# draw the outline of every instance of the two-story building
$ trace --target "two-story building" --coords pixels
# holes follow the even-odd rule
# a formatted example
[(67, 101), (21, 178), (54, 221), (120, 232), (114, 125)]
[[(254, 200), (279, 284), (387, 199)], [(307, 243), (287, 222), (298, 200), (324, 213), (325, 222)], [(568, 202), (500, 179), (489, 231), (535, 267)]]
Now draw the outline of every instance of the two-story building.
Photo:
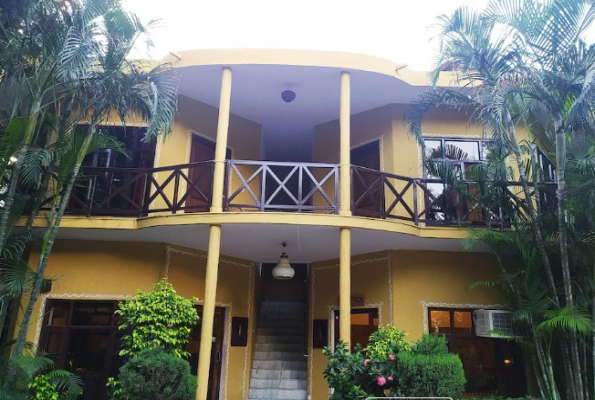
[[(427, 73), (410, 71), (405, 65), (369, 56), (329, 52), (243, 49), (186, 51), (165, 57), (179, 72), (180, 103), (172, 135), (155, 143), (141, 144), (142, 125), (129, 124), (126, 129), (107, 120), (105, 131), (126, 141), (129, 158), (106, 150), (89, 157), (49, 262), (48, 275), (57, 279), (38, 302), (28, 339), (56, 357), (57, 365), (83, 375), (86, 399), (105, 399), (105, 382), (123, 362), (117, 354), (119, 334), (113, 312), (118, 301), (134, 296), (137, 289), (148, 291), (158, 280), (167, 279), (182, 296), (197, 296), (201, 321), (190, 337), (191, 365), (199, 377), (198, 400), (291, 399), (325, 400), (331, 393), (322, 374), (326, 361), (321, 348), (341, 340), (362, 344), (378, 326), (389, 324), (409, 333), (409, 339), (415, 341), (425, 332), (447, 334), (451, 351), (460, 354), (468, 379), (467, 392), (475, 394), (514, 394), (524, 392), (524, 367), (517, 351), (504, 341), (475, 335), (473, 310), (503, 308), (503, 300), (490, 292), (466, 289), (474, 281), (498, 278), (499, 270), (493, 257), (480, 244), (471, 252), (463, 250), (461, 240), (468, 235), (464, 225), (501, 224), (504, 217), (451, 196), (443, 185), (424, 176), (424, 157), (446, 157), (444, 149), (458, 147), (468, 155), (462, 166), (481, 161), (488, 145), (479, 127), (469, 126), (465, 113), (439, 109), (429, 114), (423, 128), (427, 139), (428, 155), (407, 132), (402, 119), (413, 99), (430, 85)], [(445, 73), (438, 85), (454, 85)], [(37, 262), (34, 249), (30, 262)]]

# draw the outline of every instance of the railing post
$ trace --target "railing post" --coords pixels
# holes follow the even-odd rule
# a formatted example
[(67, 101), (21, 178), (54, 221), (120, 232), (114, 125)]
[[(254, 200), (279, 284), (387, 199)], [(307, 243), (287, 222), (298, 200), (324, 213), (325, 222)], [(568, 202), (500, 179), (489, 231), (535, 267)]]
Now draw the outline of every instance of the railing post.
[(266, 190), (266, 186), (267, 172), (268, 166), (265, 164), (263, 164), (262, 169), (262, 175), (260, 189), (260, 194), (259, 198), (260, 206), (260, 211), (263, 212), (265, 211)]
[(414, 222), (416, 226), (419, 225), (419, 218), (418, 197), (418, 181), (417, 179), (413, 179), (413, 204), (414, 218)]
[[(176, 214), (178, 207), (179, 190), (180, 174), (181, 170), (177, 167), (174, 171), (175, 174), (174, 183), (173, 205), (172, 214)], [(188, 176), (192, 176), (191, 175), (189, 170)]]

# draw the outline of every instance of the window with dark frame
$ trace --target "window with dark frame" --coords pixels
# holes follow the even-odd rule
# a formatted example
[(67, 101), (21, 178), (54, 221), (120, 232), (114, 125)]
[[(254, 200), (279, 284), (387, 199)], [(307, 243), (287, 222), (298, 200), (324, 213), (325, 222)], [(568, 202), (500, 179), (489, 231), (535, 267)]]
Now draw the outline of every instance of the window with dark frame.
[[(490, 154), (490, 147), (493, 141), (485, 139), (467, 139), (437, 138), (428, 138), (424, 139), (425, 146), (424, 161), (431, 160), (439, 160), (454, 167), (458, 174), (462, 174), (463, 178), (469, 178), (468, 173), (470, 167), (489, 160)], [(442, 221), (462, 221), (483, 223), (486, 218), (482, 209), (472, 202), (466, 199), (446, 184), (438, 182), (427, 182), (426, 204), (429, 208), (427, 216), (429, 220)], [(431, 179), (440, 179), (440, 177), (431, 175), (425, 167), (425, 177)], [(479, 192), (479, 188), (469, 187), (470, 192)]]
[(475, 327), (473, 319), (473, 309), (439, 308), (428, 308), (428, 325), (430, 334), (441, 334), (445, 336), (448, 343), (449, 351), (458, 355), (461, 359), (467, 380), (466, 394), (473, 395), (500, 395), (513, 396), (524, 395), (526, 390), (524, 375), (524, 368), (520, 351), (515, 345), (504, 340), (491, 338), (479, 337), (475, 334)]

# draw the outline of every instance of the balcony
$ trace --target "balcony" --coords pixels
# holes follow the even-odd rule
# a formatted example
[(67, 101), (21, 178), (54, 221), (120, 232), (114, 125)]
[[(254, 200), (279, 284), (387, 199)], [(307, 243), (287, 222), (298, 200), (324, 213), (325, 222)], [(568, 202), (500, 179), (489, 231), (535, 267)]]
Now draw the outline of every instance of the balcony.
[[(67, 210), (69, 215), (140, 217), (155, 215), (209, 212), (210, 206), (214, 162), (204, 162), (146, 169), (118, 168), (84, 168), (73, 191)], [(405, 221), (416, 225), (443, 226), (473, 225), (499, 227), (507, 226), (509, 218), (502, 208), (497, 205), (485, 210), (476, 199), (462, 196), (444, 185), (440, 180), (412, 178), (355, 166), (351, 166), (351, 208), (353, 215), (380, 219)], [(324, 214), (339, 214), (339, 165), (335, 164), (226, 160), (226, 167), (223, 206), (225, 212), (286, 212)], [(519, 184), (511, 183), (501, 189), (501, 196), (505, 197), (519, 191)]]

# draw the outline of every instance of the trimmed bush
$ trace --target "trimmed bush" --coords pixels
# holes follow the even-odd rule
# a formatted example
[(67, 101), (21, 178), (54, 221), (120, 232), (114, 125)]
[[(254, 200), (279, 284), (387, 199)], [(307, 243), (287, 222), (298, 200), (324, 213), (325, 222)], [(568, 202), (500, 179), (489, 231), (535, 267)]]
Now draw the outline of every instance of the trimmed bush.
[(120, 369), (119, 384), (123, 395), (130, 400), (187, 400), (194, 398), (197, 386), (196, 378), (191, 375), (188, 362), (164, 351), (158, 347), (141, 351)]
[(464, 390), (466, 381), (462, 364), (458, 356), (453, 354), (436, 354), (430, 355), (418, 354), (411, 352), (402, 352), (397, 355), (397, 372), (400, 388), (404, 396), (418, 397), (432, 397), (430, 396), (458, 398)]
[(448, 349), (446, 337), (443, 335), (436, 335), (424, 334), (421, 340), (418, 341), (412, 349), (413, 353), (424, 355), (431, 355), (448, 354)]
[(391, 355), (395, 356), (402, 351), (409, 351), (410, 348), (409, 343), (406, 339), (406, 333), (399, 330), (394, 327), (387, 326), (385, 327), (380, 327), (370, 335), (369, 342), (365, 349), (366, 357), (370, 359), (376, 359), (385, 361), (388, 360)]

